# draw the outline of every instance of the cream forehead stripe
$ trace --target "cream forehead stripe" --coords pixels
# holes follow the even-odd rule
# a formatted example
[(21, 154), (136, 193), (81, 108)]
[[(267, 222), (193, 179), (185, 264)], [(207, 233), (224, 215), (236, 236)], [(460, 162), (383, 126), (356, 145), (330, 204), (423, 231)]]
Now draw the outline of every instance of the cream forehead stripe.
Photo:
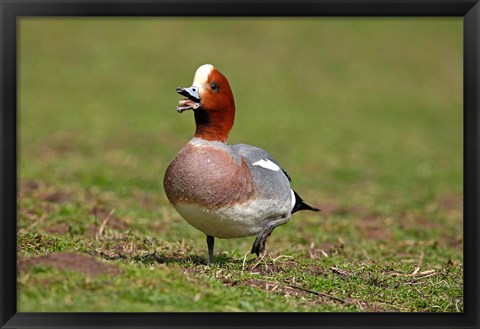
[(201, 66), (200, 66), (195, 73), (194, 78), (192, 85), (193, 86), (198, 86), (198, 87), (207, 82), (208, 78), (209, 75), (214, 68), (213, 65), (209, 64), (205, 64)]

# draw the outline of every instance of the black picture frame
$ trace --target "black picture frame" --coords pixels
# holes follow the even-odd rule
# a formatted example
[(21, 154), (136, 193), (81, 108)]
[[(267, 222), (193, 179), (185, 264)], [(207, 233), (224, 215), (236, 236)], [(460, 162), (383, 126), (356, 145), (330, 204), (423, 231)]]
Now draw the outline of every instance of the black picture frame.
[[(283, 328), (324, 327), (338, 328), (357, 327), (418, 327), (479, 328), (479, 296), (478, 271), (480, 243), (479, 221), (479, 179), (480, 73), (480, 5), (477, 0), (300, 0), (221, 1), (205, 0), (139, 0), (91, 0), (0, 0), (1, 67), (0, 98), (1, 102), (0, 121), (1, 130), (0, 193), (0, 328), (44, 328), (117, 327), (121, 328), (172, 327), (190, 328), (269, 327)], [(295, 313), (16, 313), (16, 266), (17, 120), (17, 78), (16, 74), (17, 18), (22, 16), (347, 16), (454, 16), (463, 17), (464, 27), (464, 186), (464, 312), (456, 314), (410, 313), (309, 313), (305, 314)]]

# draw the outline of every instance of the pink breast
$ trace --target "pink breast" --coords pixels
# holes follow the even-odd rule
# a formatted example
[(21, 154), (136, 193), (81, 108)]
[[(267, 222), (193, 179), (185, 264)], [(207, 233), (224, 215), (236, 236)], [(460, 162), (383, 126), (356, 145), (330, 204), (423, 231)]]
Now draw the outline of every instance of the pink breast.
[(183, 148), (172, 162), (167, 169), (164, 180), (164, 186), (166, 194), (170, 202), (174, 205), (181, 203), (193, 203), (209, 209), (216, 209), (234, 204), (243, 203), (251, 200), (254, 194), (254, 188), (251, 175), (245, 160), (240, 161), (235, 159), (224, 150), (212, 147), (197, 147), (189, 144)]

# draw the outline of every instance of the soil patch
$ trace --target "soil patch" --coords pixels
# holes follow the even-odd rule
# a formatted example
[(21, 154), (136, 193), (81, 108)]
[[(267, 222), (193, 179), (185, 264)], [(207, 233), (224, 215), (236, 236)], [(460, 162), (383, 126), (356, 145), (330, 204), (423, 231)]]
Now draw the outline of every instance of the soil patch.
[(31, 180), (27, 180), (25, 181), (21, 181), (19, 185), (18, 195), (18, 199), (29, 197), (40, 200), (45, 201), (49, 203), (56, 203), (60, 204), (72, 201), (74, 197), (73, 193), (65, 191), (58, 190), (52, 186), (46, 186), (38, 182)]
[(37, 265), (50, 266), (55, 267), (61, 270), (71, 270), (88, 275), (95, 276), (105, 274), (115, 274), (119, 273), (119, 269), (114, 265), (101, 262), (92, 256), (79, 254), (71, 252), (63, 252), (28, 258), (21, 258), (18, 262), (18, 268), (19, 272), (26, 272), (31, 267)]
[(110, 229), (114, 229), (123, 232), (129, 230), (130, 226), (127, 221), (118, 217), (113, 214), (115, 213), (104, 208), (95, 206), (91, 212), (97, 220), (97, 224), (91, 224), (87, 229), (86, 234), (91, 237), (96, 236), (101, 226), (104, 225), (103, 229), (109, 228)]
[(111, 228), (121, 231), (125, 231), (129, 229), (129, 223), (128, 223), (124, 220), (116, 216), (115, 215), (115, 214), (108, 210), (104, 208), (99, 207), (95, 207), (92, 209), (92, 213), (100, 223), (103, 223), (108, 217), (108, 221), (105, 225)]
[(58, 223), (52, 223), (45, 227), (43, 230), (48, 233), (52, 233), (57, 234), (64, 235), (70, 232), (70, 226), (66, 224)]
[(392, 238), (391, 233), (385, 229), (386, 225), (384, 222), (382, 217), (378, 216), (369, 216), (365, 217), (360, 217), (356, 222), (356, 227), (366, 239), (384, 240), (388, 240)]
[(368, 208), (354, 205), (350, 206), (341, 205), (337, 203), (333, 202), (327, 202), (320, 205), (321, 210), (321, 214), (325, 216), (335, 216), (333, 215), (342, 216), (352, 215), (355, 216), (365, 216), (373, 212)]
[(72, 194), (66, 192), (58, 191), (54, 191), (41, 196), (41, 198), (46, 201), (52, 203), (58, 203), (60, 204), (65, 203), (72, 200)]
[(454, 211), (463, 212), (463, 196), (459, 195), (443, 195), (439, 197), (438, 196), (437, 202), (440, 208), (445, 210), (448, 211)]
[(26, 180), (28, 181), (25, 181), (20, 184), (20, 188), (25, 190), (30, 191), (38, 189), (40, 185), (39, 184), (38, 182), (30, 180)]

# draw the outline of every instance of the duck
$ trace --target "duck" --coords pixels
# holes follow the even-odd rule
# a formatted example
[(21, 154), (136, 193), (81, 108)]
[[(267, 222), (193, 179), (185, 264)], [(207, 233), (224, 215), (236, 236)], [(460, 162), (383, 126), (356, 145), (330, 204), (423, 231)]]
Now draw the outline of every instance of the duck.
[(213, 264), (215, 238), (226, 239), (256, 236), (250, 252), (259, 256), (265, 249), (266, 241), (275, 228), (288, 222), (294, 213), (304, 210), (318, 212), (320, 209), (306, 202), (292, 189), (290, 176), (268, 152), (258, 147), (245, 144), (228, 144), (227, 140), (234, 123), (236, 109), (232, 90), (226, 77), (211, 64), (205, 64), (196, 69), (191, 87), (176, 87), (176, 92), (184, 97), (176, 108), (177, 112), (193, 111), (196, 129), (194, 135), (180, 151), (166, 169), (163, 184), (165, 193), (170, 203), (188, 223), (205, 234), (208, 251), (207, 265)]

